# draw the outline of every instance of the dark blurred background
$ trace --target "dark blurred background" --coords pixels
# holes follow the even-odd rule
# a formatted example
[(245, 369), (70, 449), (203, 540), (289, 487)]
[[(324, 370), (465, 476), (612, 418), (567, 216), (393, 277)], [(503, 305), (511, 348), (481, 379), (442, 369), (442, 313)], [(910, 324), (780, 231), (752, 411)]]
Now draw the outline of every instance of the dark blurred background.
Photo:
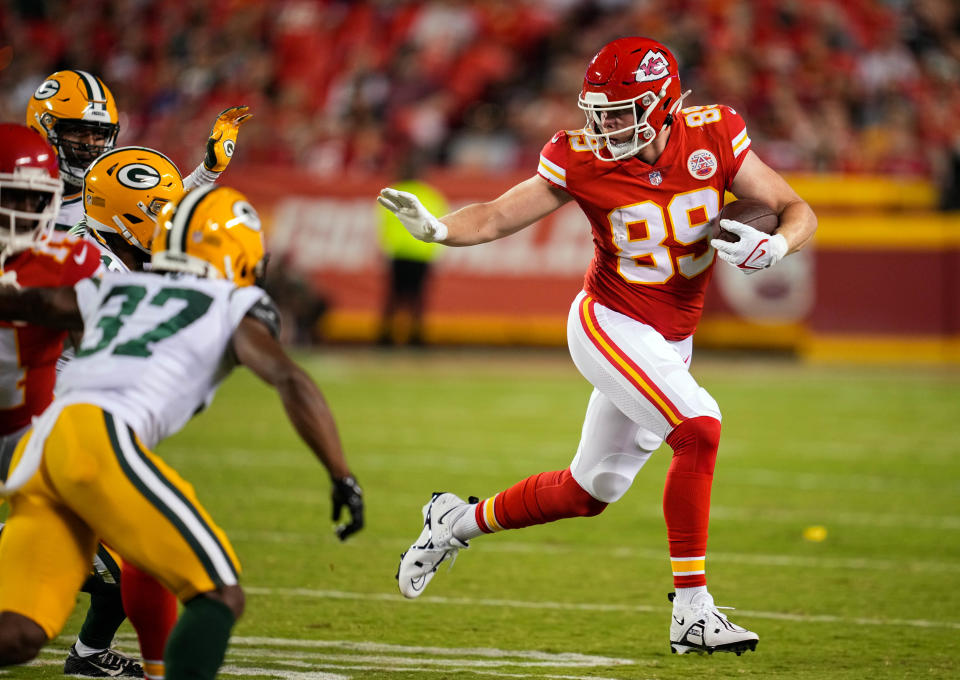
[(680, 59), (684, 86), (694, 90), (689, 104), (726, 103), (742, 111), (758, 153), (779, 170), (870, 172), (932, 176), (945, 183), (960, 136), (960, 4), (951, 0), (706, 0), (635, 1), (525, 0), (382, 2), (199, 0), (187, 3), (134, 0), (7, 0), (0, 15), (2, 118), (20, 119), (29, 96), (48, 73), (65, 68), (87, 69), (101, 76), (114, 93), (123, 116), (121, 143), (138, 140), (186, 161), (197, 156), (197, 141), (218, 111), (240, 101), (250, 105), (260, 123), (245, 134), (236, 163), (290, 163), (320, 175), (379, 170), (416, 147), (435, 164), (500, 171), (530, 167), (530, 159), (556, 129), (580, 126), (579, 112), (572, 106), (588, 59), (609, 39), (629, 34), (650, 35), (671, 47)]
[[(210, 124), (221, 109), (247, 103), (255, 116), (241, 130), (237, 154), (222, 181), (247, 191), (269, 225), (268, 241), (285, 276), (280, 289), (302, 293), (298, 307), (313, 310), (297, 340), (372, 340), (387, 278), (377, 246), (373, 199), (379, 186), (396, 179), (413, 156), (420, 173), (457, 205), (488, 198), (535, 172), (538, 150), (558, 130), (583, 126), (576, 102), (586, 64), (603, 43), (625, 35), (648, 35), (668, 45), (679, 56), (683, 86), (693, 90), (688, 105), (722, 103), (735, 107), (746, 119), (754, 149), (767, 163), (785, 174), (822, 217), (816, 246), (777, 277), (749, 285), (722, 275), (698, 337), (711, 344), (736, 344), (739, 336), (795, 351), (826, 332), (852, 339), (870, 334), (938, 344), (933, 356), (960, 359), (960, 228), (955, 214), (935, 213), (960, 207), (960, 6), (956, 0), (509, 0), (463, 1), (197, 0), (187, 3), (146, 0), (5, 0), (0, 7), (0, 119), (22, 121), (27, 99), (49, 73), (66, 68), (94, 71), (113, 90), (122, 117), (119, 143), (152, 146), (173, 157), (186, 175), (201, 159)], [(562, 320), (590, 255), (588, 227), (563, 211), (521, 238), (439, 257), (426, 310), (426, 342), (562, 343)], [(479, 289), (503, 304), (464, 305)], [(733, 318), (753, 323), (752, 331), (722, 325)], [(548, 266), (527, 262), (540, 255)]]

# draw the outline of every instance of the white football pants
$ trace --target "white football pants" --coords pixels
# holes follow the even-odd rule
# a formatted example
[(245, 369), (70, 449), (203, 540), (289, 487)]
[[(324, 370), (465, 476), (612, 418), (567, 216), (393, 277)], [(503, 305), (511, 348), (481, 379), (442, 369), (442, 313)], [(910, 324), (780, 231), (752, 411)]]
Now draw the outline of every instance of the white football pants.
[(692, 336), (678, 341), (669, 341), (651, 327), (605, 307), (581, 291), (571, 306), (567, 325), (568, 347), (575, 366), (594, 387), (589, 401), (577, 452), (570, 466), (572, 475), (581, 487), (598, 500), (609, 503), (620, 499), (630, 486), (637, 473), (670, 432), (685, 419), (702, 416), (722, 418), (717, 403), (688, 373), (692, 350)]

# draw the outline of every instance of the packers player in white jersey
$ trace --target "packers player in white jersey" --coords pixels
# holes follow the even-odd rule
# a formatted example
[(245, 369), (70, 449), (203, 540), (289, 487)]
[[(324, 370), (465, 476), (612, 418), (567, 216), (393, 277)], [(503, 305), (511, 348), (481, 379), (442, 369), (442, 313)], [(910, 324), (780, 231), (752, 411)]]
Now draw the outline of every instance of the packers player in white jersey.
[[(85, 211), (82, 189), (86, 169), (100, 156), (113, 150), (120, 130), (119, 115), (115, 99), (108, 86), (97, 75), (81, 70), (62, 70), (51, 74), (40, 84), (29, 101), (26, 112), (26, 125), (40, 133), (56, 151), (64, 192), (51, 237), (56, 241), (69, 232), (76, 236), (86, 236), (86, 230), (81, 222)], [(97, 676), (122, 674), (139, 677), (142, 669), (132, 660), (108, 647), (125, 616), (124, 607), (120, 602), (119, 573), (104, 550), (99, 584), (91, 580), (91, 604), (76, 643), (72, 646), (64, 667), (64, 673)], [(234, 106), (220, 113), (214, 124), (206, 144), (203, 162), (181, 183), (181, 190), (213, 184), (226, 168), (232, 158), (240, 125), (251, 117), (246, 106)], [(102, 249), (101, 255), (105, 268), (121, 271), (126, 269), (116, 251), (124, 248), (117, 244), (116, 250)], [(58, 372), (72, 356), (72, 350), (68, 348), (58, 366)]]
[[(176, 601), (151, 579), (116, 559), (107, 546), (101, 546), (94, 574), (85, 586), (91, 597), (91, 606), (75, 643), (70, 650), (64, 666), (64, 673), (97, 676), (117, 672), (153, 680), (163, 677), (162, 651), (176, 616)], [(140, 271), (150, 257), (149, 247), (160, 209), (167, 203), (181, 196), (185, 188), (177, 166), (162, 153), (143, 147), (121, 147), (112, 149), (94, 160), (85, 172), (79, 204), (84, 208), (83, 216), (71, 232), (92, 241), (98, 250), (103, 267), (107, 270), (121, 272)], [(143, 667), (132, 659), (110, 648), (111, 641), (126, 616), (138, 633), (143, 661)], [(74, 347), (67, 347), (58, 361), (58, 373), (74, 358)], [(75, 345), (79, 343), (79, 331), (70, 333)]]
[[(105, 153), (94, 161), (84, 174), (83, 193), (84, 216), (75, 228), (82, 231), (98, 247), (103, 266), (110, 271), (141, 271), (150, 258), (150, 246), (156, 227), (157, 216), (164, 205), (181, 197), (184, 192), (183, 182), (177, 166), (162, 153), (145, 147), (121, 147)], [(115, 558), (121, 572), (122, 609), (137, 632), (142, 661), (142, 676), (148, 680), (160, 680), (165, 677), (163, 652), (177, 616), (176, 598), (154, 579), (132, 565)], [(75, 644), (65, 665), (65, 672), (83, 671), (99, 663), (77, 657)], [(72, 347), (60, 360), (63, 367), (74, 355)], [(110, 553), (105, 545), (102, 550)]]
[[(113, 94), (103, 81), (95, 75), (83, 70), (62, 70), (49, 75), (39, 86), (28, 103), (25, 124), (41, 133), (56, 151), (65, 188), (60, 210), (54, 226), (56, 231), (69, 231), (82, 217), (84, 210), (81, 191), (85, 171), (96, 158), (114, 148), (120, 128), (118, 111)], [(246, 106), (235, 106), (222, 111), (216, 120), (206, 143), (204, 158), (194, 171), (182, 181), (187, 190), (214, 183), (232, 159), (240, 125), (251, 117)]]
[(239, 562), (227, 538), (198, 501), (192, 487), (151, 450), (160, 440), (178, 431), (197, 412), (210, 403), (218, 385), (236, 363), (244, 364), (276, 389), (293, 426), (330, 474), (335, 519), (347, 507), (351, 519), (340, 535), (358, 531), (363, 525), (363, 495), (345, 460), (334, 420), (315, 382), (287, 356), (277, 339), (277, 313), (268, 296), (256, 283), (265, 266), (259, 216), (241, 193), (227, 187), (206, 187), (164, 206), (153, 242), (151, 272), (107, 273), (66, 288), (0, 289), (0, 318), (86, 329), (76, 360), (65, 369), (57, 398), (17, 447), (5, 487), (12, 510), (0, 553), (0, 666), (30, 661), (66, 621), (99, 537), (114, 546), (122, 557), (157, 578), (179, 597), (184, 606), (165, 653), (167, 679), (212, 679), (221, 664), (233, 623), (243, 611), (244, 597), (238, 582)]

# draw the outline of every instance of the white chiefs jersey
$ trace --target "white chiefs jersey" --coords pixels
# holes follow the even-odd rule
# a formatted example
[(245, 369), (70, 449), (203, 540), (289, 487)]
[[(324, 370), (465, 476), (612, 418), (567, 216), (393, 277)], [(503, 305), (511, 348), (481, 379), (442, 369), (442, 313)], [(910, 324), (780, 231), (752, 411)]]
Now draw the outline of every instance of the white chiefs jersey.
[(219, 384), (236, 364), (229, 346), (234, 331), (247, 313), (259, 318), (275, 332), (276, 311), (266, 292), (255, 286), (237, 288), (231, 282), (198, 278), (193, 276), (135, 272), (122, 273), (106, 272), (102, 277), (82, 280), (74, 286), (85, 329), (76, 357), (64, 368), (58, 383), (55, 404), (92, 403), (120, 418), (133, 428), (148, 448), (182, 428), (192, 416), (210, 403)]

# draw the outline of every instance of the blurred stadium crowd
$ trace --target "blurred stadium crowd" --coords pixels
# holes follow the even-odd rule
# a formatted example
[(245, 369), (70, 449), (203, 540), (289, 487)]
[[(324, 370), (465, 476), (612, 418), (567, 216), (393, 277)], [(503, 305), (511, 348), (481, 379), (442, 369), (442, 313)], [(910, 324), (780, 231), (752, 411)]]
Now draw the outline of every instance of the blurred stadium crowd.
[(201, 0), (181, 4), (153, 0), (9, 0), (0, 6), (0, 118), (20, 120), (28, 97), (47, 74), (62, 68), (84, 68), (100, 75), (116, 95), (121, 113), (121, 144), (137, 143), (158, 147), (186, 166), (198, 161), (209, 124), (219, 110), (238, 103), (250, 104), (255, 123), (244, 128), (237, 163), (289, 163), (321, 175), (382, 171), (414, 150), (434, 164), (491, 171), (531, 169), (541, 145), (558, 129), (580, 127), (584, 121), (575, 104), (585, 66), (600, 45), (623, 34), (649, 35), (669, 45), (680, 57), (684, 86), (694, 90), (688, 104), (726, 103), (744, 112), (757, 152), (780, 171), (872, 172), (930, 176), (946, 181), (960, 149), (960, 5), (954, 0), (507, 0), (462, 1)]

